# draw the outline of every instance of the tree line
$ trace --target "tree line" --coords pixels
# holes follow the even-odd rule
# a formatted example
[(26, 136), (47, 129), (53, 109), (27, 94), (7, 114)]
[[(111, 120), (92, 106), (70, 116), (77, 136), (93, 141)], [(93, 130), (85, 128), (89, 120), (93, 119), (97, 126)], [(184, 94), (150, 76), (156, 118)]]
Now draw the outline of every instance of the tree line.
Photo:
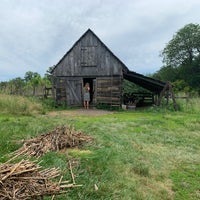
[(182, 28), (176, 32), (171, 40), (167, 43), (165, 47), (161, 53), (163, 60), (163, 67), (158, 71), (152, 75), (152, 77), (158, 79), (172, 82), (174, 86), (175, 91), (182, 91), (188, 94), (200, 94), (200, 25), (191, 23), (186, 25)]
[[(183, 92), (189, 94), (189, 95), (200, 94), (200, 25), (191, 23), (186, 25), (175, 33), (170, 41), (166, 45), (162, 51), (160, 55), (163, 59), (163, 65), (158, 71), (153, 74), (149, 75), (153, 78), (164, 81), (169, 81), (173, 84), (175, 92)], [(7, 82), (0, 82), (0, 92), (9, 94), (35, 96), (39, 93), (46, 87), (51, 87), (50, 74), (52, 67), (49, 67), (44, 77), (42, 77), (36, 72), (32, 72), (30, 71), (26, 72), (24, 78), (19, 77), (11, 80)], [(125, 89), (140, 90), (142, 88), (131, 85), (127, 82), (125, 82)]]
[(44, 95), (44, 91), (46, 87), (47, 88), (51, 87), (51, 82), (50, 77), (48, 73), (43, 76), (45, 77), (42, 77), (39, 73), (30, 71), (26, 72), (23, 78), (19, 77), (13, 79), (9, 81), (4, 82), (0, 82), (0, 92), (2, 93), (14, 95), (33, 96), (40, 96)]

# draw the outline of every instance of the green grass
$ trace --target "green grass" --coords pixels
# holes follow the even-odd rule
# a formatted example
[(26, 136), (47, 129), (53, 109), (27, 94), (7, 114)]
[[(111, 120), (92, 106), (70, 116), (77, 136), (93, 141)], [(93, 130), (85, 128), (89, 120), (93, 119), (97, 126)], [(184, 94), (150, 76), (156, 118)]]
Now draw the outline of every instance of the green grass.
[(183, 111), (187, 113), (199, 113), (200, 111), (200, 105), (199, 107), (200, 102), (200, 98), (196, 98), (195, 97), (191, 98), (187, 99), (189, 100), (184, 99), (180, 100), (182, 99), (178, 99), (177, 102), (181, 111)]
[(38, 113), (40, 113), (44, 112), (43, 108), (41, 104), (36, 102), (36, 101), (29, 99), (25, 97), (10, 95), (0, 94), (0, 113), (18, 115), (30, 115)]
[[(94, 137), (92, 142), (84, 145), (82, 149), (72, 149), (68, 150), (68, 154), (71, 159), (76, 159), (79, 164), (74, 167), (73, 171), (76, 177), (76, 183), (84, 186), (70, 190), (68, 193), (55, 197), (59, 200), (69, 199), (74, 200), (92, 200), (96, 199), (109, 200), (173, 200), (189, 199), (194, 200), (200, 199), (200, 145), (200, 115), (196, 112), (174, 112), (163, 110), (155, 109), (153, 110), (144, 110), (129, 112), (116, 112), (112, 114), (101, 116), (83, 116), (79, 117), (59, 116), (36, 115), (32, 116), (18, 116), (7, 114), (0, 115), (0, 161), (3, 162), (8, 159), (7, 154), (17, 149), (20, 145), (16, 143), (16, 140), (27, 138), (50, 131), (59, 125), (70, 125), (83, 132)], [(40, 159), (44, 167), (60, 167), (66, 179), (70, 179), (69, 170), (67, 161), (66, 152), (62, 151), (57, 153), (53, 152), (49, 152)], [(99, 187), (95, 190), (95, 184)], [(52, 199), (48, 197), (44, 199)]]

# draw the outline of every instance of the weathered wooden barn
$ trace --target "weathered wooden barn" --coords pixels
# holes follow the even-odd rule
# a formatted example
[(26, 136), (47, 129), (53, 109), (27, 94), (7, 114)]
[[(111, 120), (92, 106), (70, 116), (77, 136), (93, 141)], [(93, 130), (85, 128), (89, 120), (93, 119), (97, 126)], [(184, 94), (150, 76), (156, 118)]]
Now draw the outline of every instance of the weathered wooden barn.
[(120, 106), (123, 102), (123, 90), (122, 85), (124, 78), (143, 87), (147, 89), (154, 94), (159, 94), (163, 90), (165, 83), (142, 75), (135, 72), (129, 70), (122, 61), (113, 54), (109, 49), (89, 28), (72, 47), (61, 59), (55, 66), (52, 71), (53, 88), (53, 92), (55, 100), (58, 104), (64, 104), (72, 106), (72, 105), (81, 106), (83, 103), (83, 96), (82, 92), (84, 84), (87, 82), (90, 84), (91, 99), (91, 103), (95, 104), (99, 104), (103, 103), (112, 105), (116, 105)]

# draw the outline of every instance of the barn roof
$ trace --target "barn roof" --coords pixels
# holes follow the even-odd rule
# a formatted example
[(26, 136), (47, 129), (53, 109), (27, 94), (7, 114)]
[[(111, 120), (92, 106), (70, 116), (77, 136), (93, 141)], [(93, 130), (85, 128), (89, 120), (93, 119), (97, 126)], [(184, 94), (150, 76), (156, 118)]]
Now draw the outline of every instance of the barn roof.
[(126, 72), (124, 71), (123, 73), (124, 79), (128, 80), (144, 88), (145, 88), (150, 91), (158, 94), (161, 92), (166, 84), (166, 82), (165, 82), (151, 78), (135, 72), (128, 70)]
[(115, 55), (114, 54), (99, 38), (91, 29), (88, 29), (75, 43), (66, 53), (55, 66), (52, 70), (51, 72), (52, 74), (55, 69), (62, 61), (73, 49), (82, 39), (85, 35), (89, 33), (93, 34), (106, 49), (110, 52), (113, 57), (115, 57), (122, 66), (123, 75), (124, 79), (128, 80), (138, 85), (151, 91), (151, 92), (160, 93), (164, 87), (166, 83), (162, 81), (151, 78), (135, 72), (134, 71), (130, 71), (126, 65)]

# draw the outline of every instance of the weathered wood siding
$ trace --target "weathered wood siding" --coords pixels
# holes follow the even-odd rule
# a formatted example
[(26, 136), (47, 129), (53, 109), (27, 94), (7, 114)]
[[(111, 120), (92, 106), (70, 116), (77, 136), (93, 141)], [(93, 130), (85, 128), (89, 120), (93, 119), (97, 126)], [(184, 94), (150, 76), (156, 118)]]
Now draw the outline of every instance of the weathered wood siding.
[(96, 83), (96, 100), (97, 104), (100, 103), (102, 103), (114, 105), (119, 105), (121, 104), (121, 100), (122, 82), (121, 77), (111, 77), (113, 78), (103, 77), (105, 78), (101, 77), (103, 78), (97, 78)]
[(88, 32), (85, 36), (81, 38), (81, 40), (76, 43), (75, 44), (71, 50), (67, 53), (67, 55), (62, 58), (55, 69), (53, 73), (56, 76), (109, 76), (122, 75), (122, 68), (121, 64), (118, 59), (116, 59), (110, 51), (108, 51), (104, 44), (96, 37), (90, 32)]
[(82, 87), (83, 89), (82, 79), (78, 77), (73, 77), (69, 78), (63, 77), (61, 77), (56, 79), (56, 86), (55, 99), (57, 103), (58, 104), (75, 105), (81, 105), (83, 100), (82, 99)]
[[(102, 103), (114, 105), (119, 105), (122, 103), (121, 102), (122, 81), (121, 77), (99, 77), (93, 80), (93, 88), (94, 92), (93, 97), (93, 104), (102, 104)], [(74, 105), (81, 106), (83, 103), (83, 82), (81, 78), (79, 77), (61, 77), (63, 78), (58, 78), (56, 81), (56, 96), (55, 98), (58, 104)]]
[(54, 87), (53, 85), (54, 90), (53, 95), (54, 93), (54, 98), (56, 102), (58, 105), (62, 104), (66, 104), (66, 80), (63, 78), (54, 78), (53, 83)]
[(66, 99), (67, 105), (81, 105), (83, 101), (82, 98), (82, 90), (83, 86), (82, 81), (80, 78), (72, 78), (74, 79), (69, 79), (66, 82)]

